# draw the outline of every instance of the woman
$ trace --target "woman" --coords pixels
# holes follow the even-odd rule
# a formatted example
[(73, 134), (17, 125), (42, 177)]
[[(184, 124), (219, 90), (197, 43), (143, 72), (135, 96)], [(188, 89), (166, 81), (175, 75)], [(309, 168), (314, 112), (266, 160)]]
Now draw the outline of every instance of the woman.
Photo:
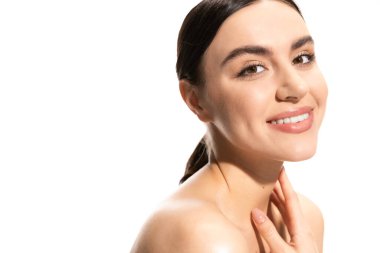
[(151, 217), (143, 228), (132, 249), (132, 253), (175, 252), (240, 252), (298, 252), (309, 253), (322, 252), (323, 220), (320, 211), (312, 202), (293, 191), (283, 168), (283, 161), (298, 161), (310, 158), (316, 152), (317, 134), (324, 114), (327, 94), (327, 87), (315, 61), (313, 40), (308, 31), (298, 7), (291, 0), (250, 0), (204, 0), (190, 11), (184, 22), (179, 35), (177, 69), (181, 95), (188, 106), (207, 127), (207, 132), (190, 158), (180, 187)]

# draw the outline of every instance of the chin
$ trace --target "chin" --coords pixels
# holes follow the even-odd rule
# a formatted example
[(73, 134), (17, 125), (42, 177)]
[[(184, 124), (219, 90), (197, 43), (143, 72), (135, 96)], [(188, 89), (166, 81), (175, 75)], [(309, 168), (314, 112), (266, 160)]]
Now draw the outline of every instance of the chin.
[(312, 143), (314, 144), (304, 145), (296, 145), (286, 150), (288, 151), (284, 153), (283, 161), (296, 162), (303, 161), (309, 159), (314, 156), (314, 155), (316, 152), (316, 147), (317, 147), (316, 143)]

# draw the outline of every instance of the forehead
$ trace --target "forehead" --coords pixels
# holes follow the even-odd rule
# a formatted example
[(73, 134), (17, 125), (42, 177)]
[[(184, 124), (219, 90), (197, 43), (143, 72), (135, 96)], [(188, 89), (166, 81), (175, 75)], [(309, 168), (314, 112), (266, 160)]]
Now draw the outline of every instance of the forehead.
[(259, 1), (238, 11), (229, 17), (222, 25), (208, 49), (206, 53), (217, 59), (222, 57), (232, 50), (238, 47), (250, 45), (258, 45), (272, 48), (274, 52), (285, 49), (288, 50), (292, 42), (304, 36), (309, 34), (304, 21), (300, 14), (294, 9), (288, 5), (279, 1)]

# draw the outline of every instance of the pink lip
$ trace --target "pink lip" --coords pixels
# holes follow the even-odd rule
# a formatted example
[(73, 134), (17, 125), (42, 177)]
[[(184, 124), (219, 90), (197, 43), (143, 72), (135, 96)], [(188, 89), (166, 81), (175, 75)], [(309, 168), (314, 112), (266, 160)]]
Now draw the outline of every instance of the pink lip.
[[(284, 132), (289, 133), (293, 133), (295, 134), (304, 132), (310, 129), (312, 126), (314, 118), (313, 113), (313, 108), (311, 107), (303, 107), (293, 110), (292, 110), (278, 114), (270, 118), (271, 119), (266, 122), (270, 125), (271, 128)], [(304, 114), (309, 113), (309, 118), (303, 121), (295, 123), (279, 124), (271, 124), (271, 121), (286, 118), (292, 117)]]
[(266, 122), (270, 122), (274, 120), (278, 120), (279, 119), (292, 117), (300, 115), (307, 113), (309, 113), (314, 109), (311, 107), (301, 107), (303, 108), (299, 108), (291, 110), (284, 112), (283, 112), (272, 117)]

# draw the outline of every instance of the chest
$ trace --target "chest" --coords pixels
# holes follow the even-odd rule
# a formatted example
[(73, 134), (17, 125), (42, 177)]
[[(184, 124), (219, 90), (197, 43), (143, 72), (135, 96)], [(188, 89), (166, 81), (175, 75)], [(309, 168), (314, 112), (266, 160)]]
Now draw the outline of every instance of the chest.
[[(248, 247), (249, 245), (250, 252), (259, 253), (269, 253), (270, 249), (268, 245), (264, 239), (260, 236), (253, 224), (252, 227), (248, 229), (242, 230), (241, 231), (244, 237), (247, 242)], [(269, 209), (268, 215), (270, 218), (280, 236), (285, 240), (283, 241), (289, 242), (290, 240), (290, 236), (288, 232), (281, 216), (278, 210), (276, 209)]]

